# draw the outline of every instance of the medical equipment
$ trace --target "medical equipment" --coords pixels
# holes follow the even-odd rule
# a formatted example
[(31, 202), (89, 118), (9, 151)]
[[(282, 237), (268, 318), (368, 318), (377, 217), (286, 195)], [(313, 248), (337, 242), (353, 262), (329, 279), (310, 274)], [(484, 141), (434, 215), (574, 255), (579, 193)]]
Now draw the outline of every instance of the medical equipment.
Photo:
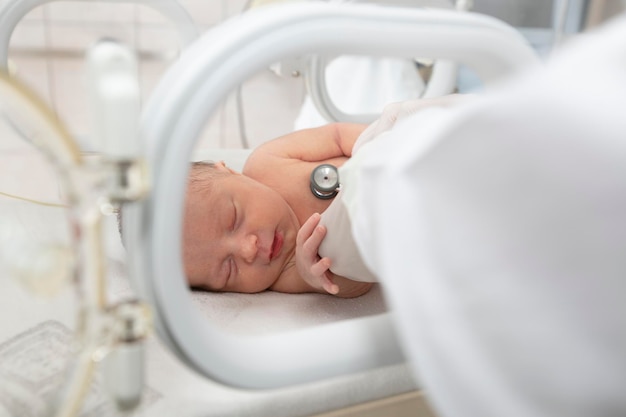
[(330, 164), (321, 164), (312, 171), (310, 178), (310, 189), (314, 196), (321, 199), (331, 199), (336, 196), (339, 191), (340, 185), (338, 171), (336, 167)]
[[(258, 337), (224, 333), (199, 316), (189, 298), (183, 274), (180, 253), (172, 248), (181, 247), (182, 201), (187, 165), (193, 144), (205, 121), (225, 94), (248, 76), (289, 54), (317, 52), (339, 53), (352, 52), (386, 56), (427, 56), (457, 60), (473, 68), (487, 83), (523, 67), (537, 63), (536, 55), (516, 31), (496, 20), (485, 16), (436, 10), (411, 10), (359, 5), (298, 4), (275, 6), (254, 10), (215, 29), (195, 42), (164, 77), (147, 104), (142, 120), (142, 137), (145, 141), (154, 189), (147, 201), (125, 205), (123, 218), (132, 276), (138, 292), (155, 307), (157, 329), (161, 337), (180, 359), (209, 378), (231, 385), (252, 388), (271, 388), (309, 381), (401, 362), (405, 359), (398, 347), (389, 316), (383, 315), (330, 324), (296, 332)], [(320, 344), (318, 340), (334, 340), (334, 345)]]
[[(399, 73), (402, 64), (396, 61), (376, 63), (374, 58), (332, 56), (316, 54), (310, 56), (287, 59), (276, 64), (278, 73), (284, 76), (304, 76), (309, 96), (305, 100), (301, 114), (296, 122), (296, 128), (311, 127), (322, 119), (326, 122), (340, 121), (345, 122), (371, 123), (385, 102), (437, 97), (452, 93), (460, 88), (463, 93), (476, 88), (476, 81), (468, 70), (449, 60), (431, 60), (425, 57), (415, 59), (415, 66), (421, 68), (423, 84), (418, 86), (411, 82), (406, 73)], [(585, 6), (583, 0), (555, 0), (551, 6), (546, 3), (545, 12), (552, 14), (552, 21), (541, 27), (516, 27), (531, 41), (536, 49), (545, 53), (553, 48), (565, 37), (581, 30)], [(530, 6), (521, 2), (508, 2), (504, 4), (482, 1), (460, 1), (438, 0), (410, 1), (395, 0), (383, 3), (388, 6), (438, 8), (466, 12), (475, 9), (480, 13), (495, 16), (501, 15), (518, 20), (518, 26), (523, 21), (520, 16), (531, 15)], [(387, 100), (381, 103), (382, 93), (385, 77), (399, 79), (403, 88), (399, 91), (389, 91)], [(357, 80), (361, 82), (366, 80), (375, 84), (367, 91), (359, 90)], [(377, 3), (374, 1), (354, 0), (349, 3)], [(401, 98), (391, 98), (395, 94)]]
[[(374, 57), (337, 56), (332, 54), (313, 54), (308, 56), (279, 62), (280, 70), (290, 76), (303, 74), (309, 96), (305, 100), (303, 111), (310, 112), (315, 110), (327, 122), (338, 122), (371, 123), (377, 118), (377, 114), (387, 102), (419, 98), (437, 97), (452, 93), (456, 87), (458, 70), (458, 63), (444, 59), (433, 60), (428, 57), (406, 57), (403, 63), (400, 59), (389, 60), (384, 58), (379, 61)], [(373, 79), (367, 80), (373, 83), (381, 82), (378, 78), (383, 78), (381, 86), (385, 85), (385, 78), (396, 79), (401, 76), (398, 71), (413, 73), (404, 76), (414, 79), (413, 83), (406, 80), (400, 83), (404, 88), (404, 92), (389, 91), (384, 94), (375, 90), (385, 89), (371, 85), (371, 91), (361, 91), (356, 85), (356, 80), (365, 81), (358, 73), (359, 69), (373, 72), (369, 74)], [(429, 0), (408, 2), (399, 0), (380, 3), (386, 6), (394, 6), (424, 8), (437, 8), (445, 10), (469, 11), (472, 6), (472, 1)], [(303, 124), (304, 120), (295, 123), (298, 128), (311, 127)], [(344, 3), (375, 3), (377, 2), (357, 1), (344, 1)], [(418, 67), (426, 68), (422, 78), (418, 73)], [(312, 117), (302, 114), (299, 119)], [(338, 71), (348, 73), (341, 76)]]
[[(71, 263), (58, 265), (59, 271), (32, 267), (38, 263), (17, 265), (23, 269), (16, 272), (32, 281), (45, 282), (52, 274), (66, 278), (62, 285), (70, 285), (72, 276), (77, 276), (78, 306), (76, 343), (78, 347), (76, 359), (72, 361), (66, 383), (49, 412), (56, 416), (72, 416), (78, 413), (94, 373), (96, 364), (102, 360), (107, 361), (105, 381), (119, 409), (131, 409), (137, 406), (143, 386), (143, 341), (150, 331), (150, 312), (146, 305), (133, 299), (114, 304), (109, 303), (104, 292), (106, 268), (104, 262), (102, 220), (110, 205), (143, 197), (147, 189), (143, 183), (142, 164), (134, 159), (138, 147), (133, 134), (138, 118), (138, 91), (133, 73), (134, 59), (129, 52), (106, 42), (95, 49), (90, 60), (92, 68), (92, 83), (95, 88), (94, 101), (106, 125), (100, 125), (100, 139), (105, 140), (105, 148), (110, 154), (94, 162), (87, 162), (80, 153), (76, 143), (62, 126), (33, 94), (3, 73), (0, 74), (0, 95), (4, 116), (16, 132), (47, 156), (57, 169), (67, 200), (74, 241), (71, 253), (75, 255)], [(120, 109), (125, 119), (118, 118)], [(124, 145), (118, 141), (126, 138)]]

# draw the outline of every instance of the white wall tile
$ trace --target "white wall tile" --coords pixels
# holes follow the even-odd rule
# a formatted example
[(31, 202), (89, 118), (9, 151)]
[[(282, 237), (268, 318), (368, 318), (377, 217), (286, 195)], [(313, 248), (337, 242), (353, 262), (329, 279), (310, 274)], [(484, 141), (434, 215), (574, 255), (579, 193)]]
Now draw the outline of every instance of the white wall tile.
[(144, 5), (137, 5), (136, 10), (139, 24), (152, 24), (150, 25), (159, 24), (166, 24), (169, 19), (162, 13), (153, 7), (149, 7)]
[(41, 57), (14, 56), (10, 53), (9, 58), (12, 62), (16, 71), (13, 76), (26, 85), (44, 102), (50, 105), (49, 83), (48, 74), (48, 67), (49, 63)]
[[(0, 153), (0, 190), (4, 193), (51, 203), (61, 203), (58, 181), (55, 169), (45, 157), (38, 151), (31, 147), (15, 152), (4, 152)], [(7, 196), (0, 196), (3, 204), (7, 202)]]
[(243, 108), (247, 133), (250, 142), (253, 147), (259, 144), (292, 131), (294, 122), (301, 107), (305, 91), (303, 78), (286, 78), (277, 76), (272, 72), (267, 70), (259, 73), (244, 83), (242, 90)]
[(197, 138), (195, 149), (211, 149), (220, 148), (222, 144), (224, 118), (225, 114), (224, 104), (222, 104), (209, 118), (203, 130), (200, 134), (198, 140)]
[(40, 49), (44, 47), (45, 43), (44, 29), (40, 22), (26, 21), (21, 21), (15, 28), (12, 33), (9, 45), (10, 48)]
[(163, 76), (165, 72), (171, 63), (170, 61), (158, 60), (144, 60), (139, 62), (139, 77), (140, 87), (142, 94), (142, 102), (145, 103), (156, 86)]
[(172, 25), (173, 22), (179, 19), (183, 19), (184, 21), (194, 25), (197, 25), (195, 18), (185, 6), (175, 0), (171, 0), (167, 2), (152, 3), (155, 4), (161, 4), (165, 7), (150, 7), (150, 3), (149, 1), (144, 5), (138, 5), (136, 6), (139, 24), (152, 26), (157, 25)]
[(154, 53), (169, 57), (178, 56), (183, 46), (183, 41), (179, 33), (171, 26), (147, 26), (143, 25), (137, 28), (137, 46), (140, 51)]
[(210, 27), (224, 20), (224, 0), (180, 0), (180, 2), (189, 12), (197, 24), (204, 28)]
[(39, 6), (40, 7), (36, 7), (26, 14), (21, 20), (26, 22), (29, 21), (34, 21), (38, 22), (42, 20), (43, 18), (43, 7)]
[(125, 3), (120, 2), (112, 3), (81, 0), (83, 1), (74, 0), (76, 1), (70, 1), (52, 2), (45, 6), (47, 9), (47, 17), (56, 22), (72, 21), (81, 23), (94, 22), (116, 23), (120, 22), (131, 23), (135, 21), (135, 4), (131, 2)]
[(106, 24), (72, 25), (66, 24), (62, 25), (58, 24), (54, 24), (50, 29), (50, 44), (53, 49), (63, 50), (84, 51), (95, 42), (103, 38), (114, 38), (132, 47), (135, 45), (135, 30), (133, 25), (117, 23), (104, 23)]
[(59, 118), (65, 123), (72, 134), (79, 137), (89, 137), (91, 130), (91, 111), (88, 101), (88, 97), (85, 73), (85, 66), (83, 60), (69, 59), (53, 60), (52, 96), (51, 100), (56, 107)]

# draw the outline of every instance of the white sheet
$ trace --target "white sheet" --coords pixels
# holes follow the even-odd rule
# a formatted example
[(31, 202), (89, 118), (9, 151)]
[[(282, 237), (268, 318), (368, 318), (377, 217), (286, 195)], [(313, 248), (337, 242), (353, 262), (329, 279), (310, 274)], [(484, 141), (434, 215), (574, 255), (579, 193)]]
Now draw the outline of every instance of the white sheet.
[[(320, 224), (326, 227), (327, 233), (318, 250), (320, 257), (328, 257), (331, 261), (331, 272), (355, 281), (368, 282), (377, 282), (377, 278), (366, 265), (358, 249), (352, 233), (352, 223), (351, 218), (352, 214), (350, 209), (353, 193), (348, 192), (355, 184), (348, 180), (350, 168), (339, 170), (339, 176), (342, 182), (342, 188), (329, 206), (321, 215)], [(354, 164), (349, 164), (354, 168)]]
[[(364, 253), (360, 252), (352, 231), (352, 219), (356, 218), (361, 204), (358, 193), (360, 187), (368, 188), (366, 184), (362, 184), (360, 173), (361, 168), (367, 155), (361, 152), (362, 148), (374, 140), (387, 143), (385, 137), (397, 122), (425, 109), (455, 106), (471, 101), (475, 97), (468, 95), (450, 95), (429, 99), (417, 99), (401, 102), (388, 104), (379, 118), (368, 126), (359, 137), (353, 147), (352, 156), (344, 165), (339, 168), (339, 176), (341, 187), (339, 192), (330, 205), (321, 215), (320, 224), (326, 227), (327, 233), (318, 250), (320, 256), (330, 258), (332, 263), (330, 269), (333, 273), (356, 281), (367, 282), (378, 282), (377, 277), (368, 266), (364, 258)], [(389, 164), (393, 164), (393, 160), (389, 160)]]
[[(353, 223), (356, 240), (369, 266), (387, 289), (404, 344), (413, 359), (414, 367), (442, 417), (503, 416), (603, 416), (626, 415), (626, 127), (626, 15), (610, 27), (569, 43), (546, 68), (530, 71), (474, 103), (455, 110), (436, 109), (419, 113), (397, 124), (388, 138), (369, 144), (367, 162), (362, 168), (359, 195), (361, 209)], [(401, 146), (388, 146), (393, 139)]]

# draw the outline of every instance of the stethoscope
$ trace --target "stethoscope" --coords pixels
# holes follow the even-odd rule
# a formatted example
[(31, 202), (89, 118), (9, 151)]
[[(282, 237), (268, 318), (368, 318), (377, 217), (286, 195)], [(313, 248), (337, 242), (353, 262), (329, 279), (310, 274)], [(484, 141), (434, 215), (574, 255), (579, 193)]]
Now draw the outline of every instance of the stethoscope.
[(310, 189), (314, 196), (320, 199), (330, 199), (336, 196), (340, 188), (338, 169), (334, 166), (330, 164), (323, 164), (316, 167), (312, 172), (310, 178)]

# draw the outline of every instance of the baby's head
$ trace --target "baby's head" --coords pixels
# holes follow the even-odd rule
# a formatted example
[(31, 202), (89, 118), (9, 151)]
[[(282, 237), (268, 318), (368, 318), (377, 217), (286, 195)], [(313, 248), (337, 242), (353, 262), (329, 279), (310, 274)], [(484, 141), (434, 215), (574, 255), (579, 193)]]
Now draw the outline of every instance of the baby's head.
[(295, 251), (295, 240), (299, 224), (294, 212), (277, 192), (255, 180), (232, 170), (223, 163), (198, 162), (192, 164), (187, 188), (183, 226), (183, 262), (188, 282), (193, 287), (213, 290), (251, 293), (258, 292), (271, 288), (291, 260)]

